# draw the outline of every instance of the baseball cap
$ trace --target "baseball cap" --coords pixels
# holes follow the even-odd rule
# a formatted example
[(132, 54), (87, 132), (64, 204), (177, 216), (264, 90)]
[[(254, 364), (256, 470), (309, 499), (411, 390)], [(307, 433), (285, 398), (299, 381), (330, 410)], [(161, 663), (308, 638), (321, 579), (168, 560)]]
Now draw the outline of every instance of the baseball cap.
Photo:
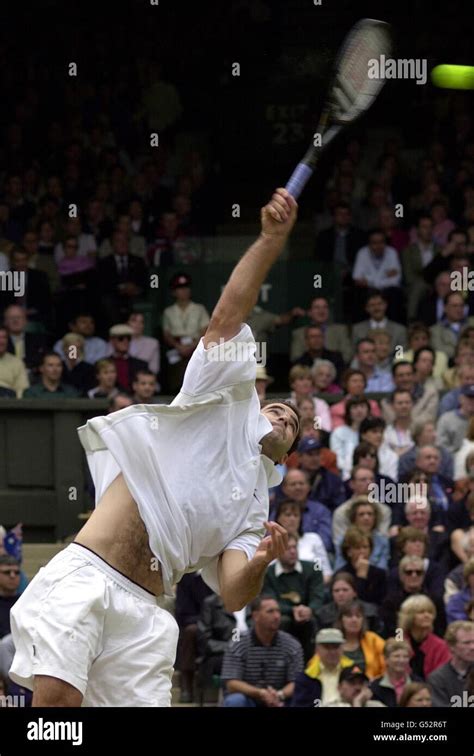
[(306, 453), (310, 452), (314, 450), (318, 450), (322, 447), (322, 443), (319, 440), (312, 437), (306, 437), (301, 440), (296, 450), (300, 453)]
[(462, 387), (461, 391), (461, 395), (466, 396), (470, 398), (474, 398), (474, 384), (470, 384)]
[(342, 645), (345, 639), (342, 633), (339, 629), (335, 628), (324, 628), (319, 631), (316, 636), (316, 643), (327, 644)]
[(191, 280), (190, 276), (184, 273), (179, 273), (174, 275), (170, 282), (170, 286), (173, 290), (180, 287), (187, 287), (191, 286)]
[(109, 337), (122, 336), (128, 336), (133, 337), (133, 331), (131, 327), (126, 324), (118, 324), (113, 326), (109, 330)]
[(358, 679), (362, 679), (367, 682), (369, 679), (360, 667), (353, 665), (353, 666), (342, 669), (339, 676), (339, 682), (347, 681), (349, 682), (353, 682)]

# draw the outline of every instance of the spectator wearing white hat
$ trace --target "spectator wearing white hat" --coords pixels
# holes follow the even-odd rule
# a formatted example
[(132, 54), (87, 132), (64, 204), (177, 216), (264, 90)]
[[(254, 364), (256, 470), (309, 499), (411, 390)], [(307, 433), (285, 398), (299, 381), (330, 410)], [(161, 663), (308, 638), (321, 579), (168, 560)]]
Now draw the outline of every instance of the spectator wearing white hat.
[(269, 385), (270, 385), (274, 382), (274, 378), (267, 374), (265, 366), (261, 365), (257, 365), (256, 382), (256, 388), (259, 399), (262, 401), (266, 399), (266, 391)]
[(117, 370), (117, 381), (119, 386), (124, 390), (130, 393), (132, 388), (132, 384), (136, 375), (139, 370), (148, 370), (147, 363), (131, 356), (129, 351), (133, 332), (132, 328), (126, 324), (118, 324), (111, 327), (109, 331), (109, 337), (112, 350), (112, 354), (110, 358), (114, 363)]

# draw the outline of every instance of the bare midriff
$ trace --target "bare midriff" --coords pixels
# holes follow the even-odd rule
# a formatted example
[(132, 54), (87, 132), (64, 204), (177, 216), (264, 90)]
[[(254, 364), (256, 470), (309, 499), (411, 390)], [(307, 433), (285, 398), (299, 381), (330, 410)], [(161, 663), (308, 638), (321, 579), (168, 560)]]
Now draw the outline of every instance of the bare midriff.
[(119, 474), (103, 495), (91, 516), (75, 538), (75, 542), (89, 548), (110, 565), (134, 582), (157, 596), (163, 594), (163, 587), (160, 563), (151, 551), (147, 532), (136, 503), (130, 493), (122, 474)]

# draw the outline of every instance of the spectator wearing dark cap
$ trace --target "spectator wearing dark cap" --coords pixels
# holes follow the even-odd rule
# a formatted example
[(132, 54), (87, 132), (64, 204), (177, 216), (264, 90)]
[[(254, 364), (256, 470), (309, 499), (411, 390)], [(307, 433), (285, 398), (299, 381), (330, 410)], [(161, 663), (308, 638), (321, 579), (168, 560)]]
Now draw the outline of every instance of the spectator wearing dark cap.
[(178, 273), (171, 280), (170, 284), (176, 303), (164, 309), (162, 324), (164, 341), (170, 349), (167, 353), (168, 367), (168, 390), (174, 394), (180, 390), (187, 365), (199, 341), (206, 331), (210, 318), (204, 306), (191, 300), (191, 279), (187, 274)]
[(344, 502), (346, 498), (345, 488), (341, 479), (336, 475), (330, 472), (321, 465), (320, 452), (323, 444), (318, 440), (311, 437), (306, 437), (301, 440), (298, 446), (299, 462), (300, 468), (307, 473), (311, 487), (308, 499), (317, 501), (325, 505), (332, 511), (340, 504)]
[(117, 370), (117, 382), (120, 387), (127, 392), (131, 392), (133, 382), (138, 371), (143, 370), (148, 370), (147, 363), (130, 356), (129, 349), (133, 333), (132, 329), (127, 324), (118, 324), (111, 327), (109, 331), (110, 344), (113, 350), (110, 358), (114, 363)]
[(363, 707), (367, 708), (372, 707), (386, 707), (383, 703), (373, 699), (373, 693), (368, 684), (369, 679), (360, 667), (355, 665), (341, 670), (339, 675), (338, 696), (324, 704), (323, 707), (353, 707), (358, 708)]
[(437, 425), (437, 435), (439, 444), (447, 449), (448, 452), (453, 453), (457, 452), (460, 448), (467, 433), (469, 421), (474, 415), (474, 384), (470, 384), (462, 387), (459, 397), (459, 408), (457, 409), (445, 412), (440, 418)]
[(316, 637), (316, 643), (315, 654), (310, 660), (304, 671), (296, 677), (294, 693), (291, 703), (292, 707), (318, 707), (337, 697), (340, 670), (353, 666), (353, 661), (343, 654), (344, 637), (341, 631), (335, 628), (326, 628), (319, 631)]

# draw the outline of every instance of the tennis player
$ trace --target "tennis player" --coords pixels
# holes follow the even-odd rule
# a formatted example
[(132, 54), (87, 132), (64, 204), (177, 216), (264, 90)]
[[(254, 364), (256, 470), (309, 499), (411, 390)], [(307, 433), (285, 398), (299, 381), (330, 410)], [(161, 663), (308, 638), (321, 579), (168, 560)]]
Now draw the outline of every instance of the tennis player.
[(96, 509), (71, 545), (54, 557), (36, 576), (12, 609), (12, 630), (16, 652), (9, 676), (17, 683), (33, 690), (33, 706), (168, 706), (179, 629), (172, 615), (160, 606), (160, 597), (172, 594), (172, 587), (185, 573), (200, 569), (207, 584), (221, 595), (228, 611), (238, 611), (259, 593), (267, 565), (286, 550), (287, 533), (279, 524), (268, 522), (268, 489), (282, 480), (274, 465), (284, 462), (299, 436), (299, 416), (294, 406), (278, 400), (261, 408), (255, 388), (256, 368), (256, 343), (245, 319), (257, 302), (261, 285), (277, 259), (296, 220), (297, 204), (285, 189), (278, 189), (261, 212), (261, 233), (236, 266), (216, 306), (210, 322), (187, 367), (181, 391), (170, 405), (138, 405), (89, 421), (79, 431), (96, 489)]

